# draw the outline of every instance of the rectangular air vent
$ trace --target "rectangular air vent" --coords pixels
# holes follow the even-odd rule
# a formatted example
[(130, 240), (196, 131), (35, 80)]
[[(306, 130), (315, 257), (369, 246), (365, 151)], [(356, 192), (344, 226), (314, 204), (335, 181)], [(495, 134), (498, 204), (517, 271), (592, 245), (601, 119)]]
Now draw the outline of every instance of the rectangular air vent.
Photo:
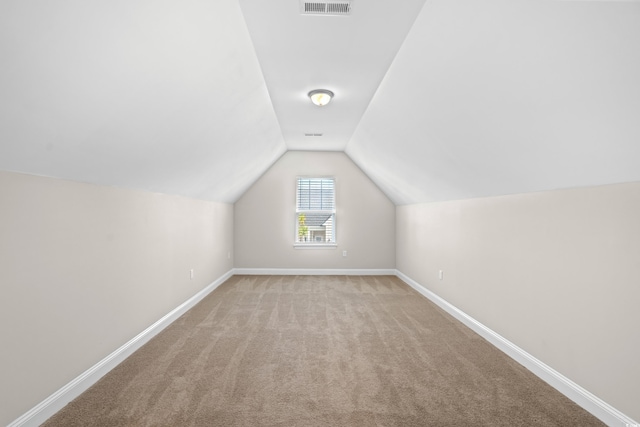
[(351, 5), (352, 1), (317, 1), (313, 2), (301, 0), (301, 13), (305, 15), (329, 15), (333, 16), (340, 15), (350, 15), (351, 11)]
[(324, 135), (321, 133), (304, 133), (305, 137), (320, 137)]

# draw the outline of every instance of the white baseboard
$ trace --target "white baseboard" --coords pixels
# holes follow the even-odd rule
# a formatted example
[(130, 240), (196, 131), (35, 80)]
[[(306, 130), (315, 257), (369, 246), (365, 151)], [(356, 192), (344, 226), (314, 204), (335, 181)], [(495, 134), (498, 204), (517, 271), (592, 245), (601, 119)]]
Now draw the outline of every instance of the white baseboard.
[(396, 276), (451, 315), (484, 338), (507, 355), (518, 362), (573, 401), (609, 426), (624, 427), (636, 427), (640, 424), (597, 397), (528, 353), (437, 295), (424, 287), (401, 272), (396, 270)]
[(151, 339), (195, 305), (221, 284), (233, 275), (233, 270), (230, 270), (205, 288), (167, 314), (119, 348), (30, 410), (12, 422), (6, 427), (37, 427), (94, 384), (107, 373), (132, 354)]
[(35, 427), (40, 425), (87, 389), (134, 352), (187, 311), (234, 274), (243, 275), (395, 275), (430, 300), (501, 350), (609, 426), (624, 427), (636, 427), (640, 425), (636, 422), (517, 346), (438, 296), (399, 271), (392, 269), (261, 269), (237, 268), (229, 271), (105, 358), (11, 423), (6, 427)]
[(396, 276), (396, 269), (302, 269), (280, 268), (234, 268), (234, 274), (239, 275), (391, 275)]

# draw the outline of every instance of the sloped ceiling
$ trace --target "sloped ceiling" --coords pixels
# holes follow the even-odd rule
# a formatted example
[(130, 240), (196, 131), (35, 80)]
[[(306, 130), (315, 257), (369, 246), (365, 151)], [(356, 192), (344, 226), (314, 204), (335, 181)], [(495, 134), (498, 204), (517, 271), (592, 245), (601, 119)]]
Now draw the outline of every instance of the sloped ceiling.
[(238, 2), (233, 0), (197, 1), (140, 1), (8, 0), (0, 3), (0, 169), (226, 202), (234, 202), (286, 149)]
[[(393, 3), (377, 0), (354, 0), (350, 16), (322, 16), (302, 14), (297, 0), (240, 0), (245, 18), (286, 143), (289, 150), (322, 150), (343, 151), (422, 7), (426, 0), (405, 0)], [(308, 93), (315, 89), (328, 89), (335, 93), (333, 101), (325, 107), (320, 108), (309, 102)], [(310, 137), (304, 134), (323, 135)]]
[[(408, 0), (400, 2), (353, 0), (351, 16), (301, 16), (299, 0), (136, 1), (84, 2), (73, 0), (8, 1), (0, 3), (0, 169), (232, 203), (287, 150), (343, 150), (398, 204), (447, 200), (640, 180), (640, 1), (472, 0)], [(305, 94), (316, 87), (334, 90), (335, 100), (321, 109), (310, 104)], [(323, 137), (304, 137), (304, 133), (323, 133)]]
[(427, 1), (346, 149), (346, 153), (398, 204), (459, 199), (640, 180), (640, 2), (512, 0)]

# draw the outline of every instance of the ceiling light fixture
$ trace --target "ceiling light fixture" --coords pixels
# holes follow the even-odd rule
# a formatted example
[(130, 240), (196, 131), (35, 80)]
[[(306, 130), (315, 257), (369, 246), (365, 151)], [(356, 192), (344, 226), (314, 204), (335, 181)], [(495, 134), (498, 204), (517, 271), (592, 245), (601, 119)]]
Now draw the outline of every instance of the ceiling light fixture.
[(334, 95), (334, 93), (328, 90), (324, 89), (316, 89), (318, 90), (313, 90), (308, 93), (309, 97), (314, 104), (318, 106), (323, 106), (329, 103)]

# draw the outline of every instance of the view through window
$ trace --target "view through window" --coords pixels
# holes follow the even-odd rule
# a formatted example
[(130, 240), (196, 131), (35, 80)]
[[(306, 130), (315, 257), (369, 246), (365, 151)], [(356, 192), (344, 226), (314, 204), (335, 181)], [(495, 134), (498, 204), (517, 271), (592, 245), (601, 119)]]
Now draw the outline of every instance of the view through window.
[(296, 244), (335, 244), (335, 182), (333, 178), (311, 178), (306, 177), (297, 179), (296, 204)]

